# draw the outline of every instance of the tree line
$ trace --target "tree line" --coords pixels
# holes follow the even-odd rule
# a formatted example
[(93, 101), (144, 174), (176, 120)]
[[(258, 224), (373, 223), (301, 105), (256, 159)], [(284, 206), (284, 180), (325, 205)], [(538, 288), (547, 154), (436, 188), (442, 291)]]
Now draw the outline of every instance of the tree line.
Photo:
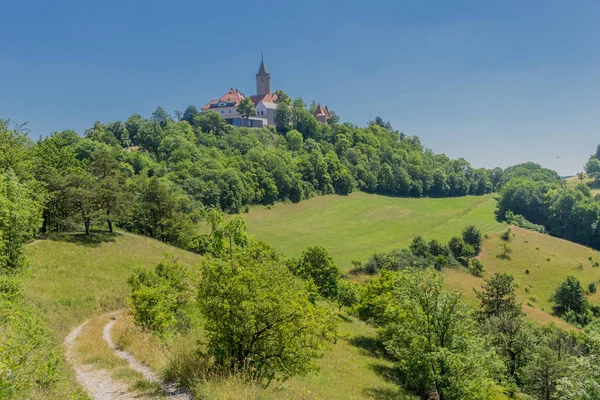
[[(539, 164), (527, 163), (512, 167), (512, 172), (507, 169), (504, 173), (505, 178), (500, 190), (501, 198), (498, 204), (497, 212), (499, 219), (512, 221), (526, 228), (546, 233), (600, 250), (600, 204), (599, 199), (593, 196), (589, 187), (583, 183), (579, 183), (573, 188), (567, 188), (556, 172), (543, 168)], [(587, 166), (595, 165), (598, 159), (594, 155)]]

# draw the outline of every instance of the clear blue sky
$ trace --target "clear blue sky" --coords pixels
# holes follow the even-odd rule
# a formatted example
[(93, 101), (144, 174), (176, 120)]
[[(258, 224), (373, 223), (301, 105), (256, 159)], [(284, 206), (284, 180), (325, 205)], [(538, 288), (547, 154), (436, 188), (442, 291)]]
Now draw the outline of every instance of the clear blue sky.
[(600, 1), (509, 0), (495, 1), (323, 1), (319, 2), (247, 1), (40, 1), (18, 0), (2, 4), (0, 28), (0, 117), (29, 122), (34, 139), (65, 128), (82, 132), (96, 121), (123, 120), (134, 112), (147, 116), (159, 105), (169, 111), (185, 109), (190, 103), (199, 107), (233, 87), (254, 95), (254, 79), (262, 50), (275, 87), (307, 101), (315, 99), (335, 110), (343, 120), (362, 125), (379, 115), (407, 134), (418, 135), (427, 147), (452, 157), (464, 157), (477, 167), (507, 166), (532, 159), (565, 175), (578, 172), (600, 139)]

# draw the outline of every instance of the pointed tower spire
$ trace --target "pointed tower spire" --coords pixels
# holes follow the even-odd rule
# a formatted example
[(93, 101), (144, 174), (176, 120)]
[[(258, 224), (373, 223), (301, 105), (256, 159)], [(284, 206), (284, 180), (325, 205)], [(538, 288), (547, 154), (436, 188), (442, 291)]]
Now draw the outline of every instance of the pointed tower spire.
[(260, 75), (264, 75), (268, 74), (268, 72), (265, 65), (264, 60), (264, 56), (261, 52), (261, 62), (260, 67), (258, 73)]
[(257, 73), (256, 77), (257, 95), (263, 96), (271, 93), (271, 88), (270, 75), (266, 68), (264, 61), (264, 56), (261, 52), (261, 62), (258, 73)]

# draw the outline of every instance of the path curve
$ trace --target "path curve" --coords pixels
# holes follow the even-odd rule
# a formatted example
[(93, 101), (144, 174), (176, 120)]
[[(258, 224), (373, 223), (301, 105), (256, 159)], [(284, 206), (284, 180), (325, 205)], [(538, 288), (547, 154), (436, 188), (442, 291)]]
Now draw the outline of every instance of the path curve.
[[(95, 400), (133, 400), (134, 398), (128, 391), (128, 386), (124, 383), (118, 382), (112, 379), (108, 371), (101, 369), (95, 369), (89, 365), (83, 365), (76, 362), (74, 354), (74, 342), (81, 333), (82, 329), (93, 319), (88, 319), (72, 330), (64, 340), (64, 344), (66, 351), (66, 359), (72, 366), (76, 374), (77, 379), (82, 386), (91, 398)], [(118, 313), (112, 312), (95, 318), (102, 318), (112, 316)]]
[(89, 365), (83, 365), (77, 362), (75, 358), (74, 342), (79, 336), (86, 325), (93, 320), (110, 317), (112, 318), (103, 330), (103, 338), (114, 353), (117, 356), (127, 361), (130, 368), (142, 374), (146, 380), (159, 384), (165, 393), (163, 397), (175, 400), (193, 400), (192, 396), (186, 392), (178, 388), (173, 384), (161, 381), (158, 375), (152, 371), (149, 367), (141, 363), (131, 354), (127, 352), (119, 350), (114, 343), (111, 336), (111, 329), (115, 322), (116, 316), (123, 312), (122, 310), (101, 315), (87, 320), (72, 330), (67, 336), (64, 341), (66, 358), (73, 368), (76, 374), (77, 379), (82, 386), (91, 398), (95, 400), (133, 400), (139, 397), (129, 392), (127, 384), (112, 379), (109, 372), (103, 369), (96, 369)]
[(145, 379), (151, 382), (159, 384), (165, 393), (165, 397), (176, 400), (192, 400), (192, 397), (186, 392), (178, 388), (175, 384), (163, 382), (156, 373), (151, 370), (148, 366), (140, 362), (130, 353), (125, 351), (119, 350), (112, 340), (111, 330), (116, 320), (115, 320), (114, 316), (103, 329), (103, 338), (108, 345), (118, 357), (127, 361), (131, 369), (136, 371), (143, 375)]

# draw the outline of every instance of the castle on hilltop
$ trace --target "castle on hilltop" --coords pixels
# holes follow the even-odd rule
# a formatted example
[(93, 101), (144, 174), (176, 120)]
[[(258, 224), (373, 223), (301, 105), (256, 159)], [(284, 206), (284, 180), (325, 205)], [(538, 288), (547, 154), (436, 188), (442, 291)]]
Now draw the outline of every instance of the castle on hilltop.
[[(241, 100), (245, 98), (245, 95), (237, 89), (232, 88), (219, 98), (212, 100), (202, 108), (202, 111), (210, 110), (216, 112), (229, 124), (237, 126), (259, 127), (268, 126), (275, 126), (274, 120), (278, 96), (272, 92), (271, 81), (271, 75), (268, 71), (264, 61), (264, 57), (261, 57), (261, 63), (256, 78), (256, 95), (249, 96), (255, 106), (256, 112), (256, 116), (245, 119), (238, 113), (237, 108)], [(315, 118), (322, 123), (327, 123), (328, 118), (332, 115), (326, 105), (324, 109), (319, 104), (314, 114)]]

